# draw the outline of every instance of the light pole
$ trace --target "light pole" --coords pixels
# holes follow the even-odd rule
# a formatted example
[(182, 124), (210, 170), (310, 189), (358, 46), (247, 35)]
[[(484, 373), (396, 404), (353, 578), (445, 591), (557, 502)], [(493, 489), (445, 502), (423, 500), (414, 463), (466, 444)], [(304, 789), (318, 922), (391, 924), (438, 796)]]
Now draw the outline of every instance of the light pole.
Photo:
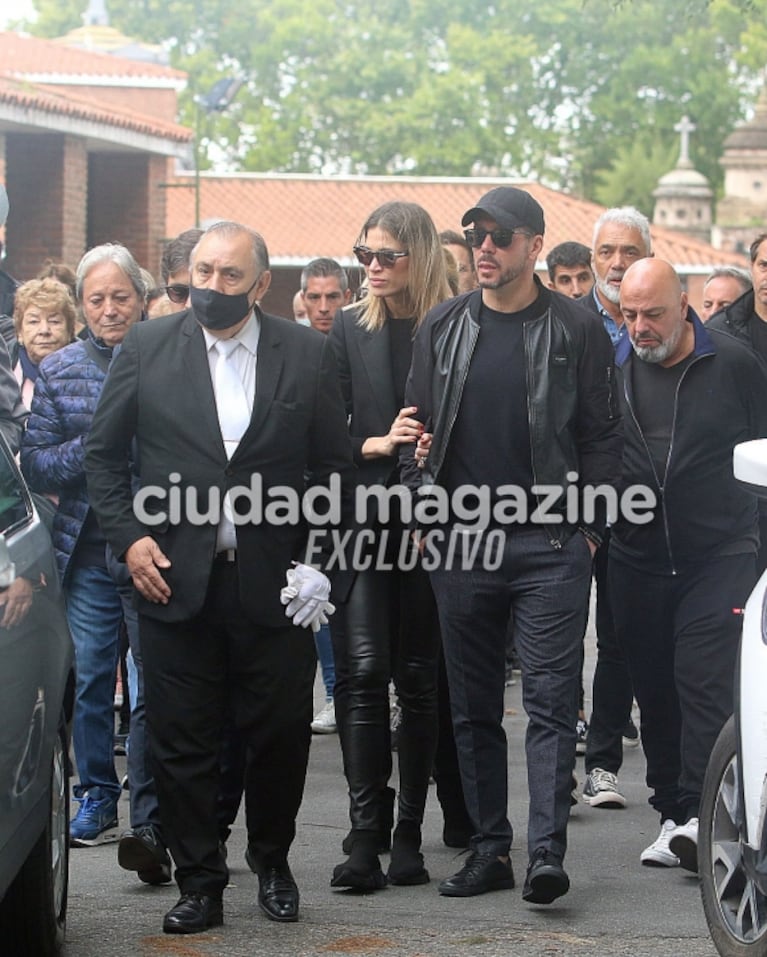
[(206, 115), (215, 112), (222, 113), (233, 101), (245, 81), (240, 78), (225, 78), (216, 82), (207, 93), (194, 95), (195, 114), (194, 166), (195, 172), (194, 186), (195, 190), (195, 227), (200, 228), (200, 145), (202, 130), (202, 121), (203, 111)]

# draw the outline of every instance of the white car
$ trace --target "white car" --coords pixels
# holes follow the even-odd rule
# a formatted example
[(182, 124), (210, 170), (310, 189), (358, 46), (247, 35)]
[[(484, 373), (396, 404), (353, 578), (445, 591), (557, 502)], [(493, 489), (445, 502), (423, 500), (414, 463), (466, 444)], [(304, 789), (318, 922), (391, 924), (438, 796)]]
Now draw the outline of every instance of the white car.
[[(704, 910), (714, 944), (722, 957), (767, 957), (767, 574), (766, 570), (754, 588), (744, 608), (739, 662), (736, 677), (736, 713), (724, 727), (711, 754), (704, 784), (699, 821), (698, 864)], [(741, 443), (734, 449), (734, 475), (762, 499), (767, 498), (767, 439)]]

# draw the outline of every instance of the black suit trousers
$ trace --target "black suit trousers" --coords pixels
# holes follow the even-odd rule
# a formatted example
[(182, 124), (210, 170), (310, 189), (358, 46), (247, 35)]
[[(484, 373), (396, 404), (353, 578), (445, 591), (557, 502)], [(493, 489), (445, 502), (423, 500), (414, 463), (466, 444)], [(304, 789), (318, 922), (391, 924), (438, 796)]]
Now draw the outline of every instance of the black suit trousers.
[(285, 628), (259, 627), (245, 616), (238, 597), (237, 564), (215, 563), (201, 614), (186, 622), (166, 623), (140, 614), (140, 633), (143, 652), (147, 717), (163, 833), (176, 865), (176, 879), (182, 894), (196, 891), (220, 898), (228, 879), (227, 863), (219, 850), (219, 832), (216, 809), (220, 783), (219, 758), (228, 720), (242, 732), (247, 748), (245, 787), (248, 844), (258, 865), (268, 867), (285, 861), (295, 834), (295, 820), (302, 799), (311, 737), (312, 699), (316, 655), (311, 631), (294, 627), (287, 619)]

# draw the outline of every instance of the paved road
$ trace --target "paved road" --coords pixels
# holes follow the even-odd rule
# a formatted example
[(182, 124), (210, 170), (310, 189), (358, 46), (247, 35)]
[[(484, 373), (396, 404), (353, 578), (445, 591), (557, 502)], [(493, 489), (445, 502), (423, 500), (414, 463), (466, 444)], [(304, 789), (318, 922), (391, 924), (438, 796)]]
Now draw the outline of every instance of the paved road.
[[(507, 690), (510, 784), (510, 814), (516, 832), (511, 855), (519, 887), (466, 900), (441, 898), (435, 884), (461, 867), (462, 857), (441, 844), (441, 814), (432, 787), (426, 814), (423, 848), (432, 883), (414, 888), (391, 887), (368, 897), (331, 890), (329, 883), (332, 866), (341, 860), (340, 842), (348, 827), (347, 804), (337, 736), (314, 737), (305, 799), (290, 862), (302, 893), (301, 921), (283, 926), (267, 921), (255, 904), (256, 881), (243, 862), (246, 837), (242, 815), (230, 839), (231, 883), (224, 896), (225, 926), (197, 936), (175, 937), (160, 933), (162, 915), (177, 899), (175, 887), (149, 888), (116, 865), (116, 845), (73, 850), (66, 957), (159, 957), (317, 957), (336, 954), (390, 957), (513, 957), (716, 957), (703, 917), (696, 878), (677, 870), (643, 868), (638, 854), (657, 835), (658, 821), (646, 802), (642, 750), (628, 751), (620, 779), (630, 805), (622, 811), (595, 810), (584, 804), (575, 807), (569, 831), (570, 846), (566, 862), (572, 885), (570, 893), (552, 906), (536, 907), (523, 903), (520, 892), (525, 866), (526, 789), (522, 740), (524, 728), (519, 683)], [(120, 804), (121, 823), (127, 822), (127, 802)], [(587, 642), (588, 662), (593, 660), (593, 639)]]

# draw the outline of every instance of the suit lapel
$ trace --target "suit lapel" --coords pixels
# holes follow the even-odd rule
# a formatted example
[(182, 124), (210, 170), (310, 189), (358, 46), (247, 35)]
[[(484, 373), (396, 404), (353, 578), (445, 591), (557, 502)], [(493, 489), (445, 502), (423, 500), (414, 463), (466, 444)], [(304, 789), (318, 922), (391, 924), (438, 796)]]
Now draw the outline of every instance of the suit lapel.
[(370, 393), (373, 397), (383, 423), (387, 430), (399, 410), (399, 406), (395, 397), (391, 371), (391, 354), (389, 322), (387, 321), (381, 330), (371, 333), (355, 324), (354, 329), (363, 366), (370, 382)]
[(260, 313), (260, 330), (257, 351), (255, 396), (250, 424), (242, 438), (241, 443), (248, 437), (256, 433), (262, 426), (276, 392), (282, 372), (284, 361), (283, 341), (280, 335), (278, 322), (268, 315)]

